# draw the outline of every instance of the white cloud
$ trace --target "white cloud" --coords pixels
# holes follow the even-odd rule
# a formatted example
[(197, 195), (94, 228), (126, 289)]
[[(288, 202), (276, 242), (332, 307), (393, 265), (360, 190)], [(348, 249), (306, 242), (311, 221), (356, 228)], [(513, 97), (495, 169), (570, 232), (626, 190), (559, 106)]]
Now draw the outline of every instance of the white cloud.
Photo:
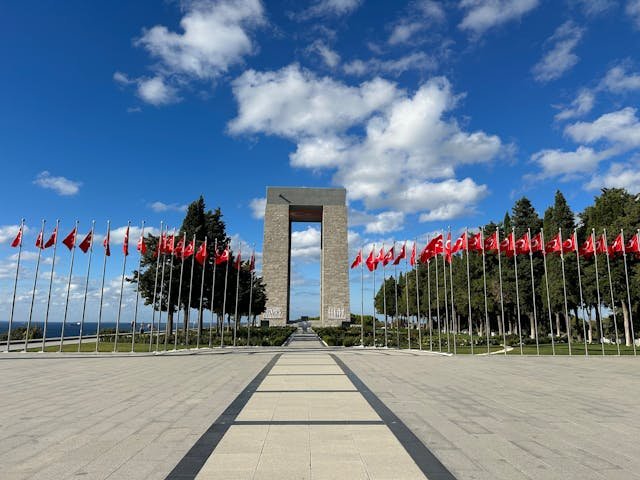
[(431, 0), (424, 0), (410, 4), (408, 13), (399, 21), (393, 27), (391, 33), (387, 41), (388, 45), (396, 45), (408, 43), (415, 43), (419, 34), (434, 24), (439, 24), (445, 22), (446, 18), (446, 14), (442, 5), (438, 2)]
[[(397, 212), (420, 211), (440, 207), (448, 202), (463, 203), (468, 207), (486, 194), (486, 187), (467, 179), (459, 182), (476, 193), (462, 200), (446, 181), (455, 176), (455, 167), (465, 164), (489, 162), (504, 153), (505, 148), (499, 138), (480, 131), (464, 132), (449, 113), (455, 106), (459, 97), (452, 93), (450, 84), (445, 78), (437, 77), (426, 82), (412, 95), (385, 80), (377, 78), (354, 87), (326, 78), (320, 78), (294, 64), (274, 72), (246, 72), (234, 84), (234, 94), (239, 105), (239, 114), (228, 126), (232, 133), (262, 133), (276, 135), (292, 140), (298, 147), (289, 157), (293, 166), (314, 169), (329, 169), (334, 172), (333, 183), (346, 186), (350, 200), (361, 200), (367, 209), (379, 210), (390, 209)], [(396, 192), (425, 190), (430, 188), (442, 190), (441, 203), (433, 206), (400, 201)]]
[(590, 112), (592, 110), (595, 100), (595, 95), (591, 90), (585, 89), (581, 89), (576, 98), (572, 101), (570, 106), (562, 110), (554, 116), (556, 121), (566, 120), (583, 116)]
[(593, 122), (578, 122), (566, 127), (565, 132), (570, 138), (576, 142), (586, 143), (590, 144), (600, 141), (604, 141), (623, 151), (640, 146), (640, 122), (637, 117), (635, 108), (628, 107), (618, 111), (605, 114), (601, 116)]
[[(119, 245), (123, 244), (127, 227), (125, 224), (124, 226), (110, 229), (110, 241), (112, 245)], [(141, 227), (131, 225), (129, 232), (129, 245), (130, 251), (134, 251), (142, 231)], [(145, 226), (145, 237), (150, 234), (154, 236), (160, 236), (160, 231), (157, 227)], [(96, 240), (105, 238), (105, 237), (96, 235)]]
[(311, 226), (308, 226), (304, 231), (291, 231), (291, 255), (292, 259), (304, 262), (317, 261), (319, 260), (321, 251), (321, 232), (319, 228)]
[(437, 61), (423, 52), (415, 52), (396, 59), (382, 60), (378, 58), (373, 58), (365, 61), (358, 59), (354, 60), (343, 65), (343, 69), (346, 74), (360, 76), (383, 73), (397, 76), (409, 70), (435, 70), (437, 67)]
[(299, 16), (300, 19), (305, 20), (318, 17), (331, 16), (341, 16), (350, 14), (358, 8), (361, 4), (363, 0), (316, 0), (310, 7), (302, 12)]
[(531, 159), (543, 169), (539, 177), (545, 178), (559, 176), (568, 179), (574, 178), (581, 174), (593, 172), (597, 167), (600, 161), (608, 156), (597, 152), (590, 147), (579, 146), (576, 151), (566, 151), (555, 149), (549, 149), (543, 150), (532, 155)]
[(640, 193), (640, 170), (638, 167), (640, 160), (637, 156), (634, 160), (635, 163), (612, 163), (607, 171), (603, 174), (594, 175), (591, 179), (584, 187), (589, 190), (598, 190), (602, 188), (623, 188), (633, 194)]
[(252, 217), (256, 219), (263, 219), (265, 215), (266, 202), (266, 198), (262, 197), (263, 198), (254, 198), (251, 200), (249, 205), (252, 211)]
[(586, 15), (592, 17), (599, 15), (608, 11), (616, 6), (616, 1), (612, 0), (573, 0), (573, 2), (577, 4)]
[(458, 28), (471, 32), (474, 36), (480, 36), (487, 31), (493, 28), (504, 24), (514, 20), (518, 20), (524, 15), (534, 9), (539, 5), (539, 0), (461, 0), (458, 6), (465, 11), (464, 17)]
[[(6, 225), (0, 226), (0, 244), (4, 244), (8, 242), (12, 242), (16, 236), (18, 232), (19, 228), (19, 224), (14, 225)], [(24, 240), (24, 234), (28, 233), (30, 229), (26, 224), (23, 228), (23, 242)]]
[(381, 234), (402, 229), (404, 224), (405, 213), (398, 211), (388, 211), (376, 214), (367, 213), (355, 210), (352, 210), (349, 214), (349, 224), (355, 226), (365, 226), (365, 232), (372, 233)]
[(532, 71), (535, 79), (540, 82), (546, 82), (560, 78), (565, 73), (578, 63), (579, 58), (573, 51), (576, 47), (582, 38), (584, 30), (571, 21), (567, 21), (556, 29), (555, 33), (546, 41), (554, 45), (533, 68)]
[(181, 205), (176, 203), (172, 203), (168, 204), (160, 201), (156, 201), (147, 205), (155, 212), (160, 213), (170, 211), (183, 212), (187, 210), (187, 205)]
[(186, 3), (186, 11), (180, 22), (181, 32), (175, 32), (162, 25), (157, 25), (144, 31), (135, 44), (144, 48), (157, 62), (153, 67), (155, 74), (151, 79), (143, 77), (132, 79), (122, 72), (115, 72), (114, 81), (125, 85), (136, 84), (139, 97), (143, 100), (154, 105), (162, 105), (178, 101), (177, 89), (190, 80), (214, 80), (255, 51), (255, 46), (250, 36), (252, 30), (265, 22), (263, 6), (261, 0), (201, 0)]
[(328, 46), (327, 44), (320, 40), (318, 40), (310, 44), (309, 51), (313, 52), (320, 56), (326, 66), (330, 68), (334, 68), (338, 66), (341, 59), (339, 54)]
[(628, 0), (625, 10), (626, 14), (632, 19), (636, 27), (640, 29), (640, 0)]
[(78, 193), (79, 189), (82, 184), (81, 182), (71, 180), (61, 176), (53, 176), (47, 171), (41, 171), (36, 177), (33, 183), (45, 189), (50, 189), (63, 196), (72, 196)]
[(602, 89), (604, 88), (614, 93), (624, 93), (630, 91), (640, 90), (640, 74), (636, 73), (627, 74), (625, 66), (620, 65), (610, 69), (600, 84)]

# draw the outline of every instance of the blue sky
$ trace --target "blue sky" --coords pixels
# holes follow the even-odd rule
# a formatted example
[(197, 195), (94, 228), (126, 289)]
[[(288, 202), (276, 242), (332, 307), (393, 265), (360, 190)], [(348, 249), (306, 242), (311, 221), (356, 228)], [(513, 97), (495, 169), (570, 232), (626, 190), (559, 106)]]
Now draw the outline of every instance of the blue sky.
[[(221, 206), (231, 234), (261, 251), (262, 227), (260, 208), (266, 185), (348, 187), (351, 246), (412, 238), (449, 226), (455, 229), (501, 218), (519, 196), (527, 195), (541, 212), (551, 202), (556, 188), (563, 189), (573, 209), (579, 212), (604, 185), (640, 191), (640, 124), (636, 110), (640, 91), (640, 0), (465, 0), (392, 2), (365, 0), (314, 0), (310, 2), (242, 0), (119, 2), (13, 2), (0, 5), (0, 52), (4, 67), (0, 82), (0, 156), (3, 168), (0, 263), (1, 313), (6, 315), (13, 262), (7, 240), (22, 216), (30, 228), (25, 241), (30, 252), (41, 217), (51, 224), (60, 217), (64, 233), (79, 218), (82, 233), (95, 218), (100, 232), (109, 218), (116, 228), (144, 220), (157, 229), (161, 220), (178, 226), (184, 205), (204, 193), (209, 207)], [(318, 301), (318, 230), (312, 225), (299, 225), (294, 236), (294, 314), (315, 314), (305, 306)], [(21, 308), (27, 308), (33, 262), (29, 259), (20, 282)], [(112, 257), (107, 270), (117, 286), (121, 256)], [(69, 254), (64, 251), (55, 271), (63, 285)], [(79, 259), (74, 283), (81, 284), (86, 258)], [(359, 284), (354, 276), (353, 304), (359, 304)], [(47, 288), (48, 273), (39, 285)]]

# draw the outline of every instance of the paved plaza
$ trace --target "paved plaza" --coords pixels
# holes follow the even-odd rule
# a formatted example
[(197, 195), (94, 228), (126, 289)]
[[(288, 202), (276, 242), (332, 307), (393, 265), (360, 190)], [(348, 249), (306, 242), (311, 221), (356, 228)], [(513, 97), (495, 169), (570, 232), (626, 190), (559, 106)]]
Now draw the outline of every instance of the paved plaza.
[(163, 479), (167, 478), (230, 479), (414, 479), (640, 479), (639, 411), (640, 381), (637, 359), (608, 357), (450, 357), (422, 352), (325, 348), (312, 340), (277, 349), (230, 349), (155, 355), (1, 354), (0, 359), (0, 479)]

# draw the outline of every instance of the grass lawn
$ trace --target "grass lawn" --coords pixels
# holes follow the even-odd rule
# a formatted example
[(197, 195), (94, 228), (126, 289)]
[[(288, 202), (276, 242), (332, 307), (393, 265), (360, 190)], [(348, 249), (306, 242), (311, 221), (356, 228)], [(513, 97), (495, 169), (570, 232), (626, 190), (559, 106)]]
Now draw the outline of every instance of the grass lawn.
[[(585, 356), (584, 343), (572, 343), (572, 355), (577, 356)], [(589, 355), (602, 356), (602, 348), (600, 344), (587, 345)], [(569, 348), (567, 344), (557, 344), (555, 347), (555, 355), (569, 355)], [(540, 344), (540, 355), (553, 355), (553, 350), (551, 344)], [(536, 345), (525, 345), (523, 348), (523, 354), (528, 355), (537, 355)], [(605, 344), (604, 347), (605, 355), (617, 355), (617, 349), (615, 345)], [(620, 344), (620, 355), (633, 355), (633, 347), (627, 347)], [(511, 355), (520, 355), (520, 347), (514, 346), (512, 351), (507, 352)]]

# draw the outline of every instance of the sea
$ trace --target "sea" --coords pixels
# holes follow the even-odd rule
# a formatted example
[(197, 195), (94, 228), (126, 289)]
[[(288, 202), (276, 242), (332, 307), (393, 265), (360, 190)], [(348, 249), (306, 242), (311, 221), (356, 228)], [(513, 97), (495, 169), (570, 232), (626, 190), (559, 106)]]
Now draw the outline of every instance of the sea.
[[(62, 322), (49, 322), (47, 326), (46, 338), (59, 338), (62, 332)], [(75, 322), (67, 322), (65, 326), (65, 337), (72, 337), (79, 336), (80, 332), (80, 324)], [(83, 329), (83, 335), (90, 336), (96, 334), (97, 328), (97, 323), (93, 323), (85, 322)], [(106, 322), (101, 324), (101, 330), (106, 329), (111, 329), (115, 330), (116, 322)], [(9, 321), (0, 321), (0, 333), (4, 333), (8, 331)], [(119, 328), (121, 332), (131, 332), (131, 324), (127, 323), (121, 323)], [(19, 321), (14, 321), (12, 325), (12, 330), (21, 327), (26, 327), (27, 323)], [(43, 329), (44, 326), (42, 322), (32, 322), (32, 327), (37, 326)], [(150, 322), (143, 325), (145, 333), (149, 331), (151, 327)], [(139, 332), (141, 324), (137, 325), (136, 332)], [(161, 331), (165, 328), (165, 324), (161, 324)], [(157, 325), (154, 325), (154, 331), (157, 330)]]

